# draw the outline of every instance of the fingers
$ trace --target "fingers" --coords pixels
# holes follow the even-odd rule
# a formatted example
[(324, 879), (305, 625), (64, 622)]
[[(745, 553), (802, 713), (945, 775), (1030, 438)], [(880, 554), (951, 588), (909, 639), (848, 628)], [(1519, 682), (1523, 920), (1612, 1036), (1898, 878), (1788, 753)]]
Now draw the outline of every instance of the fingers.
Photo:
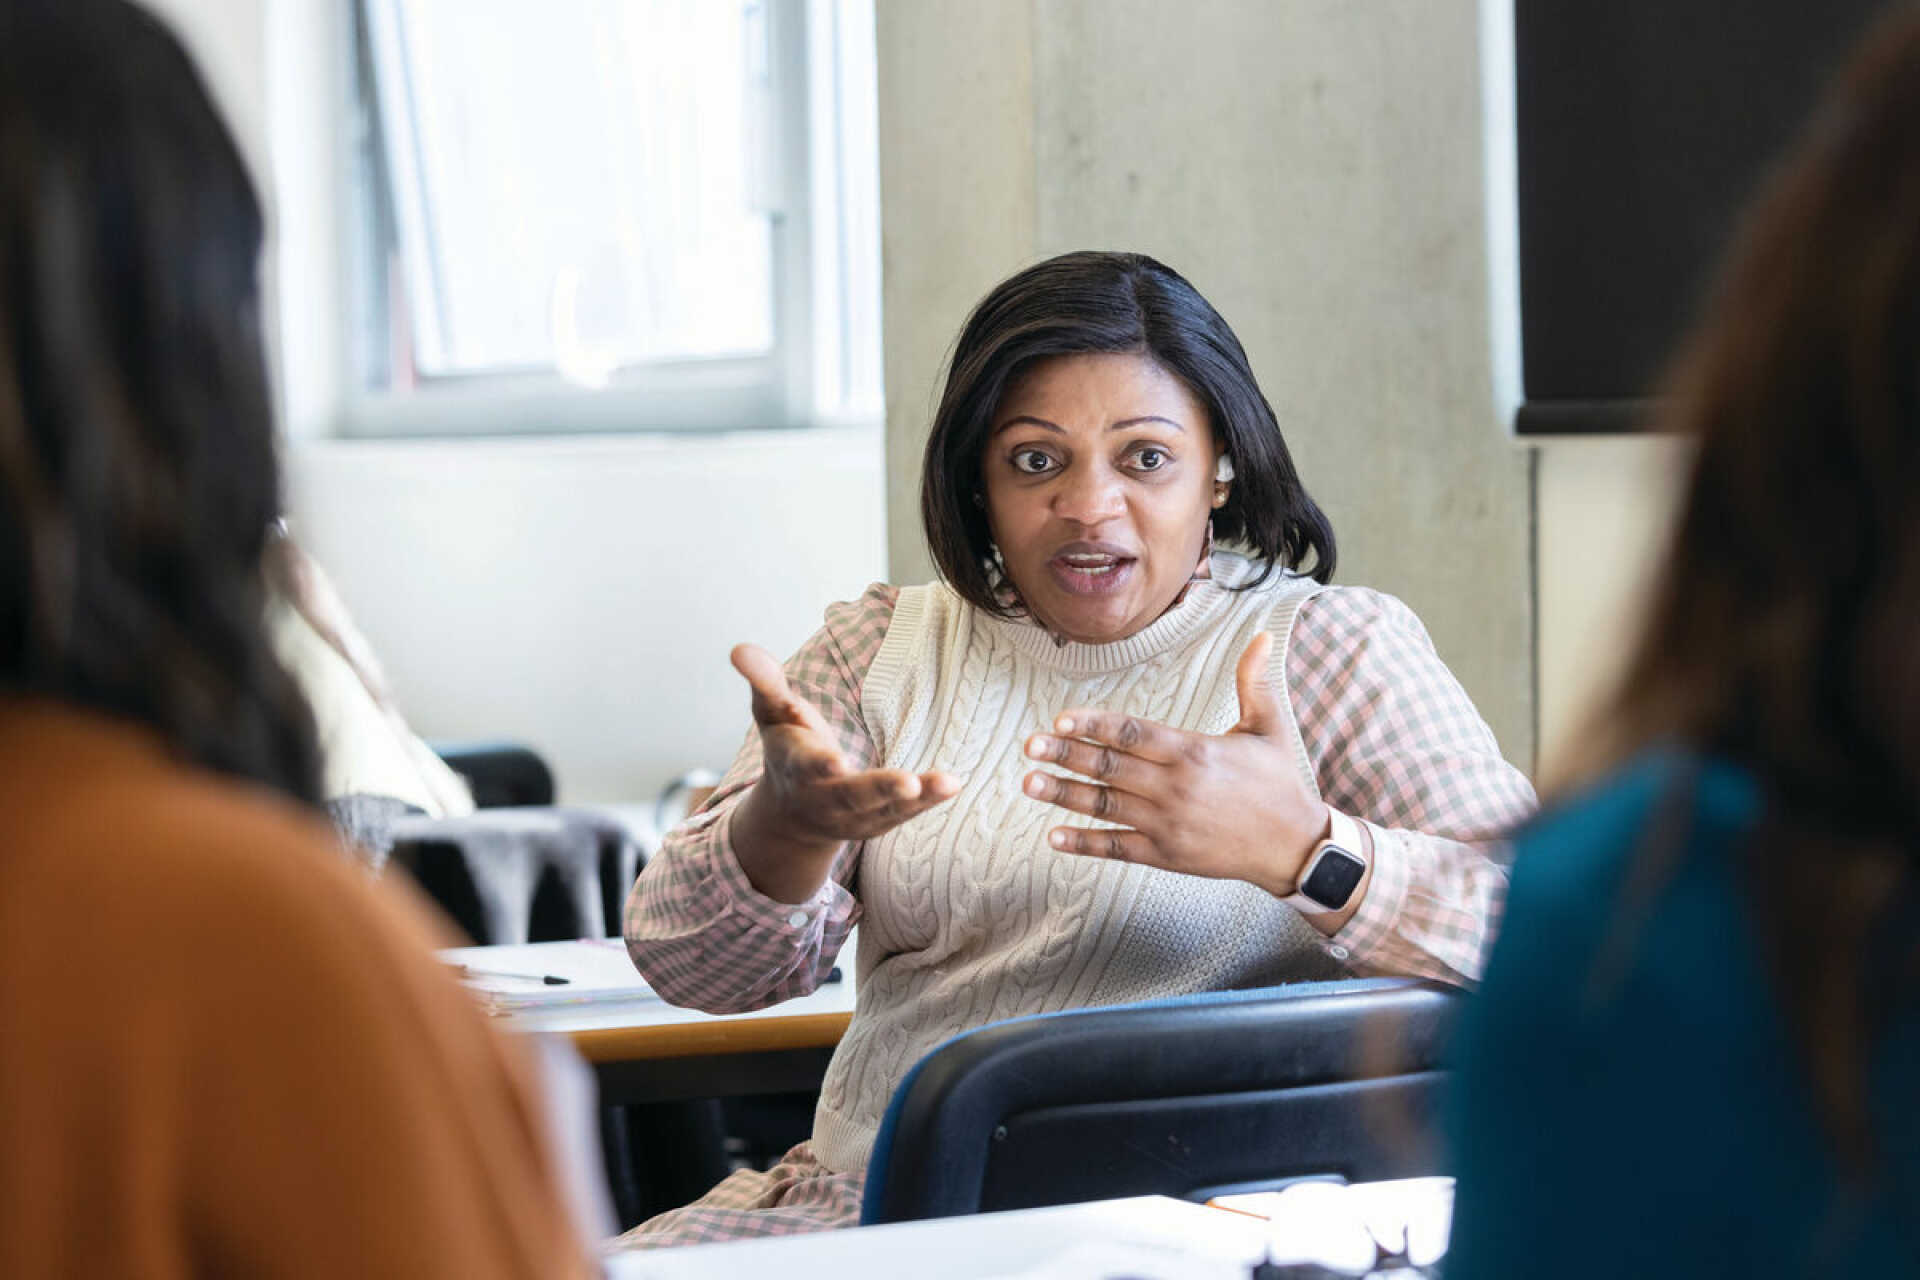
[(918, 794), (904, 799), (887, 813), (889, 827), (904, 822), (941, 804), (957, 795), (961, 787), (961, 780), (953, 775), (939, 772), (908, 776), (918, 781)]
[(1156, 866), (1166, 866), (1165, 860), (1153, 840), (1139, 831), (1122, 829), (1102, 830), (1068, 827), (1059, 827), (1049, 832), (1049, 845), (1056, 850), (1079, 855)]
[(918, 776), (891, 769), (868, 771), (831, 780), (819, 790), (822, 798), (844, 814), (862, 815), (882, 812), (898, 806), (908, 805), (921, 798), (923, 787)]
[(1037, 771), (1027, 774), (1023, 785), (1026, 794), (1032, 798), (1101, 820), (1134, 827), (1151, 817), (1151, 811), (1144, 801), (1126, 792), (1110, 787), (1081, 782)]
[(748, 681), (752, 694), (752, 711), (756, 724), (764, 727), (782, 724), (800, 725), (824, 734), (831, 741), (834, 736), (824, 718), (810, 703), (793, 693), (781, 664), (763, 648), (752, 644), (739, 644), (730, 651), (730, 660), (735, 669)]
[(817, 800), (835, 816), (835, 826), (848, 838), (865, 837), (880, 834), (952, 798), (959, 790), (959, 780), (943, 773), (914, 774), (892, 769), (874, 770), (824, 781), (816, 789)]
[(1142, 718), (1089, 708), (1068, 710), (1057, 718), (1053, 727), (1056, 734), (1114, 748), (1119, 751), (1155, 763), (1171, 763), (1181, 757), (1187, 740), (1193, 736)]
[(1270, 661), (1272, 638), (1270, 633), (1262, 630), (1250, 643), (1239, 660), (1236, 671), (1236, 680), (1241, 718), (1235, 730), (1263, 735), (1275, 729), (1280, 723), (1277, 700), (1271, 684)]
[(782, 667), (766, 650), (751, 644), (739, 644), (730, 651), (730, 660), (736, 671), (746, 679), (751, 689), (753, 714), (756, 722), (762, 725), (799, 722), (799, 717), (792, 708), (793, 698)]
[(1158, 780), (1157, 766), (1113, 747), (1039, 733), (1025, 743), (1025, 753), (1030, 758), (1057, 765), (1070, 772), (1137, 794), (1149, 794)]

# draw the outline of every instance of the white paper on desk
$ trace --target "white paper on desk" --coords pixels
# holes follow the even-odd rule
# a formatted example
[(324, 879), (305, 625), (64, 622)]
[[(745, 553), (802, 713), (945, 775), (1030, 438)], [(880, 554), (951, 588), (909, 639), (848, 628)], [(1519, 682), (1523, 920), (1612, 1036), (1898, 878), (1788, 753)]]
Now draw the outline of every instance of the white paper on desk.
[[(634, 967), (621, 939), (588, 940), (447, 949), (437, 953), (442, 962), (463, 970), (462, 982), (482, 997), (489, 1011), (494, 1014), (658, 998)], [(567, 979), (563, 986), (544, 983), (545, 974)]]
[(1352, 1184), (1317, 1182), (1296, 1184), (1278, 1192), (1223, 1196), (1209, 1202), (1217, 1207), (1269, 1220), (1271, 1260), (1280, 1263), (1316, 1262), (1323, 1265), (1351, 1267), (1368, 1262), (1374, 1247), (1387, 1252), (1404, 1252), (1415, 1266), (1429, 1266), (1443, 1258), (1449, 1242), (1454, 1179), (1441, 1176)]
[(1111, 1280), (1115, 1277), (1125, 1277), (1129, 1280), (1243, 1280), (1248, 1271), (1245, 1263), (1173, 1251), (1156, 1245), (1119, 1243), (1112, 1241), (1089, 1241), (1076, 1244), (1019, 1272), (1001, 1273), (999, 1280)]

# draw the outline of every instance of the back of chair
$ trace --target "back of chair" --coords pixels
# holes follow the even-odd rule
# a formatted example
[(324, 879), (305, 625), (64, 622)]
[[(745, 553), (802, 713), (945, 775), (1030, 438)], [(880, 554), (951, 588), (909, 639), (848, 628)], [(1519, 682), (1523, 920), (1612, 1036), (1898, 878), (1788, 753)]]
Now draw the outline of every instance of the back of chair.
[(902, 1082), (883, 1122), (870, 1160), (863, 1222), (889, 1222), (1142, 1194), (1194, 1197), (1331, 1173), (1355, 1182), (1441, 1172), (1435, 1137), (1442, 1051), (1459, 997), (1442, 986), (1398, 979), (1371, 979), (1199, 995), (1145, 1004), (1019, 1018), (965, 1033), (930, 1052)]

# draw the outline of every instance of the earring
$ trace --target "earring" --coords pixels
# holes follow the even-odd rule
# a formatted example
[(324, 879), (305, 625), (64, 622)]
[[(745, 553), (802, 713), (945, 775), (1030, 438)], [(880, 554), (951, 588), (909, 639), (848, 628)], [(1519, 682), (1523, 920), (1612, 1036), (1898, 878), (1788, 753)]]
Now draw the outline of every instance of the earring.
[(995, 593), (1012, 591), (1011, 579), (1007, 572), (1003, 557), (996, 543), (990, 543), (988, 570)]
[(1229, 489), (1225, 484), (1216, 483), (1211, 505), (1216, 509), (1223, 508), (1228, 499)]
[(984, 508), (984, 497), (978, 490), (971, 495), (973, 504), (977, 507)]
[(989, 575), (989, 586), (993, 595), (1006, 606), (1025, 612), (1025, 604), (1006, 569), (1005, 563), (997, 543), (990, 543), (986, 567)]

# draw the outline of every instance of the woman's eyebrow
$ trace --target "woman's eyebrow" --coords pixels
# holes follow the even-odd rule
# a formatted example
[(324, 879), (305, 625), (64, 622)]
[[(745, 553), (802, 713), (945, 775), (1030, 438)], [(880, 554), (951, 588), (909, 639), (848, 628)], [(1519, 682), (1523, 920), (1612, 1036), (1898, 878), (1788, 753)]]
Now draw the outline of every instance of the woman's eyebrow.
[(1035, 425), (1060, 434), (1066, 434), (1064, 428), (1050, 421), (1029, 415), (1016, 415), (999, 424), (993, 431), (996, 435), (1014, 426), (1022, 424)]
[[(1112, 422), (1108, 427), (1109, 431), (1138, 426), (1150, 423), (1159, 423), (1184, 433), (1186, 429), (1181, 422), (1157, 415), (1144, 415)], [(1030, 415), (1016, 415), (999, 424), (993, 431), (997, 434), (1019, 424), (1035, 425), (1060, 434), (1066, 434), (1065, 429), (1055, 423)]]

